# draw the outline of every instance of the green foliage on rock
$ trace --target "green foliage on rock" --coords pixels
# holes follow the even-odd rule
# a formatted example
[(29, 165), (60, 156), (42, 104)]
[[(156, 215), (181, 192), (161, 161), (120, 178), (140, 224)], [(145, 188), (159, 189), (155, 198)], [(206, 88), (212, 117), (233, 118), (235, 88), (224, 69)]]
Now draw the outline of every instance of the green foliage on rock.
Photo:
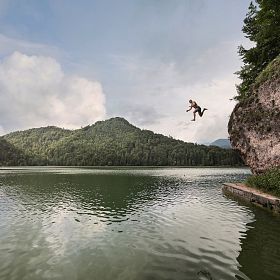
[(278, 167), (270, 170), (260, 175), (255, 175), (251, 176), (247, 179), (246, 184), (252, 187), (257, 188), (264, 191), (275, 195), (280, 196), (280, 167)]
[(254, 87), (258, 87), (259, 86), (265, 82), (269, 80), (272, 80), (280, 76), (280, 55), (278, 55), (274, 60), (270, 62), (267, 66), (257, 77), (254, 83)]
[(131, 165), (138, 166), (224, 166), (243, 165), (242, 161), (234, 151), (230, 150), (222, 149), (218, 147), (199, 145), (191, 143), (187, 143), (146, 130), (142, 130), (132, 125), (123, 118), (114, 118), (106, 121), (101, 121), (89, 126), (75, 130), (66, 130), (55, 127), (48, 127), (16, 132), (4, 136), (4, 139), (19, 150), (24, 152), (32, 160), (31, 164), (44, 165), (61, 165), (102, 166), (106, 165), (113, 166), (127, 166)]
[(266, 68), (268, 64), (276, 58), (280, 53), (280, 0), (256, 0), (256, 5), (251, 2), (248, 12), (244, 21), (244, 25), (242, 31), (246, 34), (245, 37), (249, 39), (253, 43), (253, 47), (247, 49), (241, 45), (239, 48), (239, 53), (244, 63), (240, 70), (237, 73), (242, 82), (237, 87), (238, 95), (235, 99), (240, 100), (250, 97), (250, 90), (259, 74)]

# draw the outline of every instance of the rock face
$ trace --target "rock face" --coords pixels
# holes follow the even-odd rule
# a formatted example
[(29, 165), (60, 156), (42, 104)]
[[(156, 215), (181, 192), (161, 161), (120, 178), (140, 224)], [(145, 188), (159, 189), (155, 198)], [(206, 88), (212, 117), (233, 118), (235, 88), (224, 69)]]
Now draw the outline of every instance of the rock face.
[(228, 129), (230, 136), (230, 140), (233, 148), (239, 152), (244, 161), (251, 169), (254, 174), (261, 173), (271, 168), (280, 166), (280, 63), (271, 75), (271, 68), (270, 71), (270, 75), (264, 79), (264, 74), (254, 87), (249, 98), (237, 104), (234, 109), (230, 118)]

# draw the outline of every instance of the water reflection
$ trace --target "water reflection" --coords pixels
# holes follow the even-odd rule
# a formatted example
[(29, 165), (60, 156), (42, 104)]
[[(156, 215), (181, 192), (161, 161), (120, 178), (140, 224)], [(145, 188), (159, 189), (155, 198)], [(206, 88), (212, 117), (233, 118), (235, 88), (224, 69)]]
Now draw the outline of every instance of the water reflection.
[[(248, 175), (248, 171), (231, 169), (200, 169), (102, 170), (80, 169), (31, 169), (0, 171), (0, 279), (171, 279), (250, 279), (260, 279), (251, 277), (250, 258), (257, 259), (247, 247), (246, 243), (251, 244), (250, 238), (246, 239), (253, 230), (260, 231), (259, 227), (255, 226), (248, 231), (248, 224), (252, 223), (257, 215), (247, 206), (225, 197), (221, 194), (221, 181), (239, 181)], [(275, 244), (276, 240), (267, 244), (270, 251)]]
[(99, 175), (94, 176), (87, 174), (62, 175), (60, 174), (46, 174), (30, 174), (18, 176), (12, 175), (6, 176), (1, 179), (2, 185), (2, 191), (6, 197), (14, 202), (20, 210), (25, 210), (27, 214), (29, 210), (34, 213), (46, 215), (46, 212), (57, 212), (65, 210), (70, 211), (76, 211), (78, 215), (95, 215), (114, 222), (114, 218), (123, 217), (136, 211), (146, 205), (155, 202), (159, 203), (162, 198), (162, 203), (172, 203), (172, 198), (178, 196), (180, 179), (145, 176), (117, 175), (113, 174)]
[(241, 266), (239, 269), (251, 279), (256, 280), (265, 280), (263, 279), (275, 280), (279, 279), (280, 267), (280, 215), (275, 215), (263, 209), (250, 205), (255, 215), (255, 220), (251, 223), (248, 224), (248, 230), (246, 234), (246, 238), (242, 240), (241, 251), (237, 259)]

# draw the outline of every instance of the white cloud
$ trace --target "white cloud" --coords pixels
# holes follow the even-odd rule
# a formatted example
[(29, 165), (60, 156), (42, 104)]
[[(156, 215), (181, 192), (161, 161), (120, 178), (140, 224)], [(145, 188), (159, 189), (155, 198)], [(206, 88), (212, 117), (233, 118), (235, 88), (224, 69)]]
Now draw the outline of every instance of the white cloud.
[[(218, 43), (215, 47), (207, 48), (197, 56), (191, 57), (191, 63), (182, 61), (182, 63), (174, 61), (166, 63), (162, 61), (151, 60), (129, 57), (113, 57), (115, 63), (119, 64), (121, 69), (127, 72), (126, 79), (132, 82), (131, 95), (126, 95), (124, 100), (120, 104), (127, 104), (128, 109), (130, 104), (137, 104), (138, 108), (134, 106), (134, 115), (129, 114), (120, 106), (118, 106), (119, 114), (125, 113), (125, 117), (132, 121), (136, 124), (151, 130), (180, 139), (191, 142), (205, 143), (213, 141), (219, 138), (228, 138), (227, 127), (229, 117), (236, 102), (230, 101), (236, 94), (235, 84), (239, 82), (237, 78), (233, 73), (240, 68), (240, 62), (236, 52), (237, 46), (240, 42), (236, 41), (227, 41)], [(209, 109), (201, 119), (198, 115), (196, 123), (190, 121), (193, 117), (192, 113), (185, 112), (189, 99), (194, 99), (202, 107), (206, 107)], [(137, 112), (147, 108), (158, 114), (149, 114), (145, 113), (145, 122), (143, 122)]]
[[(179, 88), (172, 90), (173, 99), (169, 99), (169, 102), (163, 102), (159, 106), (161, 111), (170, 112), (168, 117), (160, 119), (158, 123), (146, 125), (146, 128), (190, 142), (204, 143), (211, 142), (219, 138), (228, 138), (227, 126), (229, 118), (235, 104), (235, 102), (229, 100), (236, 94), (234, 85), (237, 81), (233, 74), (231, 74), (218, 80), (214, 80), (210, 83), (192, 85)], [(193, 118), (192, 112), (185, 113), (190, 98), (196, 101), (203, 108), (205, 107), (209, 109), (207, 110), (201, 119), (197, 114), (195, 123), (190, 120)]]
[(0, 135), (3, 135), (5, 131), (4, 130), (2, 126), (0, 126)]
[(105, 117), (105, 96), (100, 83), (96, 81), (91, 81), (82, 77), (66, 75), (57, 61), (51, 57), (39, 56), (30, 56), (17, 52), (15, 52), (0, 62), (0, 125), (6, 132), (11, 130), (50, 125), (55, 125), (70, 128), (75, 128), (92, 123)]

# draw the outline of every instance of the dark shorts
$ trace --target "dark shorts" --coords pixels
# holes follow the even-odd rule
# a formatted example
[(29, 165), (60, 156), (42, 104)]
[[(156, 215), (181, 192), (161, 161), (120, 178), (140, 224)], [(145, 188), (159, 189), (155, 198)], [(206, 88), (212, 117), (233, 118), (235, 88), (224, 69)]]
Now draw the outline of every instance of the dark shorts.
[(201, 107), (198, 106), (194, 111), (194, 113), (199, 112), (197, 113), (201, 113)]

